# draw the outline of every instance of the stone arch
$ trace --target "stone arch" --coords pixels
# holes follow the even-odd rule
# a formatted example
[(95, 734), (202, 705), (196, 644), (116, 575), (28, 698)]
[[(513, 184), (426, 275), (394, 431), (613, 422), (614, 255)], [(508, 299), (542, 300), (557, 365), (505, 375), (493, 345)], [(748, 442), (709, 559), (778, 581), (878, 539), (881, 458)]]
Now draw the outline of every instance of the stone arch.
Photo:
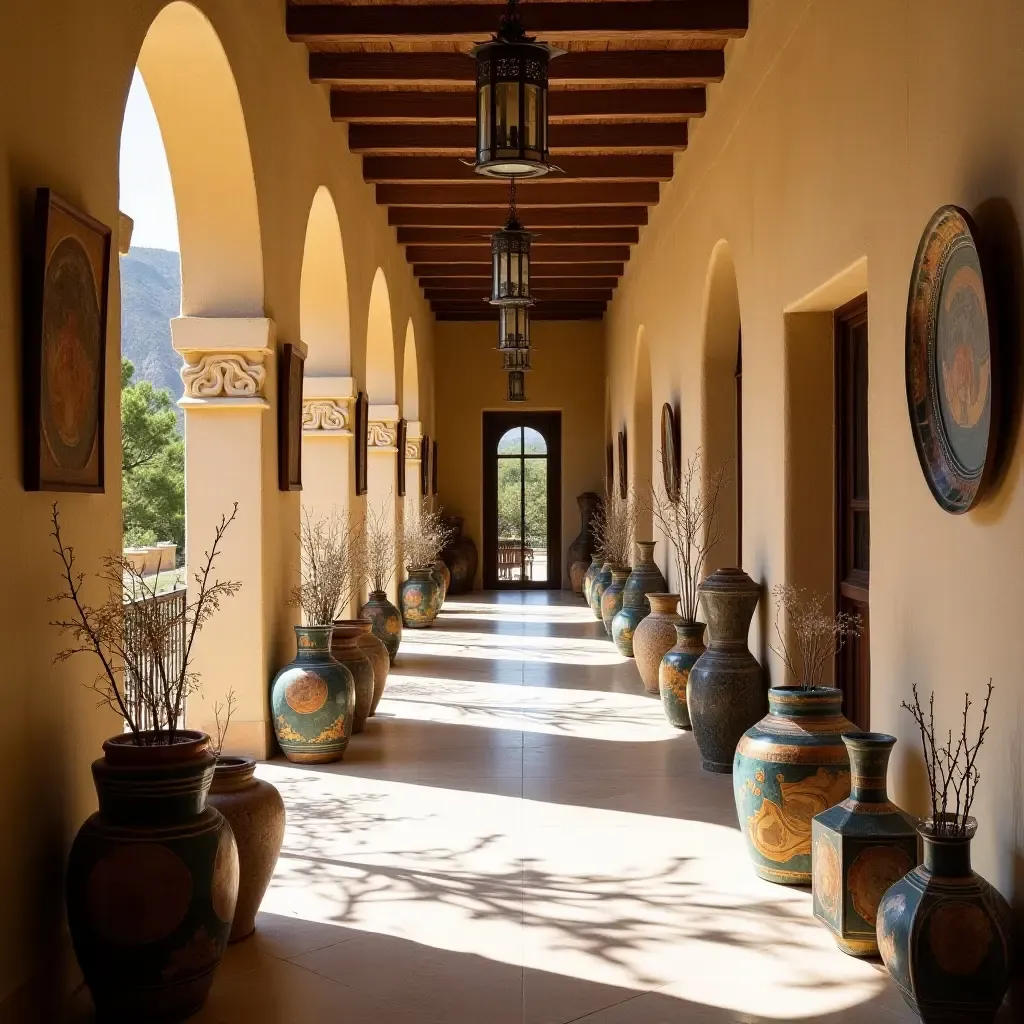
[(349, 376), (351, 367), (350, 324), (347, 278), (344, 250), (337, 210), (330, 192), (326, 186), (320, 186), (315, 193), (307, 222), (300, 280), (300, 335), (308, 350), (304, 369), (307, 375), (322, 376)]
[(646, 498), (654, 481), (653, 462), (653, 408), (651, 358), (645, 329), (642, 325), (638, 329), (634, 354), (632, 419), (629, 432), (630, 460), (630, 477), (637, 501), (636, 539), (643, 540), (653, 539), (652, 516)]
[(408, 421), (420, 421), (420, 390), (418, 359), (414, 326), (411, 317), (406, 330), (403, 359), (402, 414)]
[(709, 554), (705, 571), (709, 573), (722, 566), (741, 565), (742, 517), (741, 503), (742, 481), (739, 381), (740, 333), (741, 329), (738, 287), (733, 257), (728, 241), (720, 240), (713, 249), (706, 278), (703, 303), (703, 335), (701, 389), (701, 433), (703, 477), (705, 484), (710, 474), (720, 469), (725, 471), (726, 481), (722, 491), (720, 517), (721, 541)]
[(184, 0), (174, 0), (155, 17), (145, 38), (137, 63), (157, 116), (171, 174), (177, 214), (182, 276), (182, 314), (188, 316), (263, 317), (264, 283), (260, 225), (253, 167), (240, 95), (226, 53), (211, 23), (201, 11)]
[(366, 390), (371, 402), (375, 404), (393, 404), (397, 402), (394, 342), (389, 291), (383, 268), (378, 268), (372, 284), (368, 313), (366, 341)]

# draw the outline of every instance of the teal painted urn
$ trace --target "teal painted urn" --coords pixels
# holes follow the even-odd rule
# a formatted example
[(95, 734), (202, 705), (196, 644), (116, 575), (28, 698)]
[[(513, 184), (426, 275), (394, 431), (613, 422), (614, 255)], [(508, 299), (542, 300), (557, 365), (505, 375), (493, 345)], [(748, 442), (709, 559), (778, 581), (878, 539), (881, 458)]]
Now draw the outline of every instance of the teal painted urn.
[(629, 576), (630, 569), (622, 567), (612, 567), (612, 581), (604, 590), (601, 596), (601, 605), (602, 619), (607, 635), (612, 636), (612, 622), (622, 607), (624, 585)]
[(601, 569), (603, 564), (599, 555), (594, 555), (588, 568), (584, 576), (582, 584), (582, 591), (584, 598), (589, 606), (591, 597), (591, 587), (594, 579)]
[(624, 657), (633, 657), (633, 635), (637, 626), (650, 613), (650, 607), (646, 599), (648, 593), (664, 593), (667, 589), (666, 581), (653, 559), (655, 542), (636, 542), (640, 555), (623, 588), (622, 608), (612, 621), (612, 636), (618, 650)]
[(908, 1005), (927, 1024), (988, 1024), (995, 1020), (1012, 977), (1011, 910), (1002, 894), (971, 868), (970, 846), (978, 828), (973, 817), (963, 823), (963, 835), (946, 835), (947, 831), (959, 832), (957, 819), (947, 816), (937, 829), (931, 818), (918, 828), (923, 845), (923, 861), (886, 891), (879, 906), (876, 933), (881, 958)]
[(705, 651), (704, 636), (706, 625), (702, 622), (689, 623), (677, 618), (675, 625), (677, 643), (663, 656), (658, 670), (659, 692), (667, 720), (677, 729), (690, 730), (692, 726), (687, 703), (687, 687), (691, 669)]
[(812, 817), (849, 798), (851, 789), (850, 759), (841, 735), (856, 729), (841, 713), (842, 692), (834, 687), (779, 687), (768, 691), (769, 714), (742, 735), (736, 749), (733, 767), (734, 793), (740, 830), (744, 834), (755, 871), (766, 880), (784, 884), (811, 885)]
[(600, 570), (593, 578), (590, 590), (590, 606), (593, 613), (598, 620), (603, 620), (601, 601), (604, 591), (612, 583), (612, 568), (611, 563), (605, 562)]
[(275, 734), (282, 751), (289, 760), (298, 763), (323, 763), (341, 760), (352, 733), (355, 705), (355, 682), (349, 669), (336, 661), (331, 652), (332, 625), (294, 626), (297, 642), (297, 657), (277, 673), (271, 685), (271, 706)]
[(399, 589), (399, 598), (404, 626), (408, 628), (428, 628), (432, 625), (440, 609), (440, 589), (433, 576), (435, 570), (432, 566), (407, 569), (409, 578), (402, 583)]
[(919, 863), (917, 820), (892, 803), (887, 796), (887, 768), (895, 737), (881, 733), (855, 732), (842, 734), (851, 762), (851, 797), (815, 816), (812, 821), (812, 905), (814, 916), (831, 931), (842, 951), (855, 956), (878, 956), (876, 928), (879, 903), (886, 890)]
[(104, 756), (91, 765), (100, 808), (81, 827), (70, 850), (66, 882), (67, 917), (74, 949), (101, 1021), (181, 1021), (201, 1009), (231, 932), (239, 885), (239, 860), (233, 832), (220, 812), (206, 803), (216, 764), (206, 734), (179, 730), (173, 744), (160, 743), (155, 733), (140, 733), (147, 745), (137, 746), (129, 733), (105, 741)]
[(402, 618), (400, 612), (388, 599), (387, 594), (383, 591), (373, 591), (359, 613), (360, 617), (370, 621), (373, 634), (386, 646), (392, 666), (395, 661), (400, 646), (402, 634)]

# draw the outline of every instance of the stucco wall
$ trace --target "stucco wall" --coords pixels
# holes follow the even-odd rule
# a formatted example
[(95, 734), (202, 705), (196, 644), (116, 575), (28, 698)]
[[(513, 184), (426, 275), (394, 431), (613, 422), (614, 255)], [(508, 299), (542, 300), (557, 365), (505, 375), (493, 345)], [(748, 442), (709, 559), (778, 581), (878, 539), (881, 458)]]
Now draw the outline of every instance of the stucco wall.
[(474, 540), (481, 557), (475, 586), (481, 586), (483, 553), (482, 414), (485, 410), (557, 410), (562, 412), (562, 571), (564, 588), (569, 585), (565, 564), (566, 551), (581, 529), (576, 497), (582, 491), (603, 491), (604, 347), (601, 322), (537, 322), (531, 325), (533, 369), (526, 375), (527, 402), (517, 406), (506, 402), (506, 379), (496, 347), (497, 325), (488, 323), (438, 323), (435, 328), (436, 435), (439, 447), (439, 501), (448, 513), (465, 517), (464, 532)]
[[(701, 375), (707, 273), (715, 244), (727, 240), (735, 263), (743, 341), (744, 567), (768, 589), (806, 559), (788, 548), (802, 543), (801, 518), (807, 478), (801, 463), (799, 487), (787, 461), (801, 458), (803, 424), (786, 416), (809, 402), (787, 399), (787, 387), (809, 387), (807, 379), (786, 370), (786, 311), (833, 310), (866, 289), (869, 293), (872, 727), (900, 737), (893, 759), (894, 793), (915, 811), (924, 811), (921, 760), (910, 716), (900, 708), (914, 682), (937, 693), (942, 719), (953, 724), (965, 688), (980, 696), (990, 676), (996, 684), (991, 731), (982, 755), (975, 866), (1019, 904), (1024, 900), (1024, 635), (1019, 625), (1024, 595), (1024, 455), (1018, 438), (998, 485), (983, 506), (962, 518), (945, 514), (934, 502), (922, 477), (909, 428), (904, 379), (904, 323), (909, 279), (920, 234), (935, 207), (954, 202), (972, 211), (1003, 244), (1003, 273), (1020, 288), (1019, 224), (1024, 217), (1024, 106), (1010, 98), (1024, 94), (1024, 6), (1014, 0), (984, 0), (968, 4), (944, 0), (751, 0), (750, 32), (728, 47), (726, 82), (709, 90), (709, 107), (642, 237), (608, 316), (612, 420), (625, 419), (634, 402), (629, 392), (637, 326), (644, 325), (653, 360), (654, 410), (675, 393), (681, 397), (684, 453), (704, 444)], [(752, 646), (763, 657), (770, 615), (765, 600), (753, 627)], [(1006, 342), (1019, 354), (1022, 334), (1018, 322)], [(831, 488), (830, 467), (824, 467), (821, 488)], [(782, 679), (779, 663), (770, 659), (772, 678)]]
[[(55, 0), (44, 5), (0, 4), (0, 335), (0, 400), (5, 422), (0, 441), (0, 499), (8, 539), (0, 552), (3, 585), (0, 642), (5, 654), (3, 691), (5, 737), (0, 756), (0, 1004), (39, 963), (56, 964), (41, 948), (59, 925), (63, 846), (95, 802), (88, 765), (118, 723), (95, 707), (95, 696), (85, 688), (95, 669), (85, 658), (57, 668), (50, 663), (61, 642), (48, 623), (54, 612), (45, 600), (60, 584), (48, 534), (48, 505), (59, 497), (67, 539), (74, 544), (82, 569), (92, 569), (101, 553), (120, 549), (119, 414), (119, 293), (116, 257), (110, 271), (106, 417), (107, 487), (105, 495), (27, 494), (20, 488), (20, 253), (34, 188), (46, 184), (102, 222), (117, 227), (120, 126), (132, 72), (149, 25), (164, 5), (158, 0)], [(378, 265), (387, 277), (399, 380), (406, 327), (412, 317), (418, 348), (421, 420), (432, 429), (432, 319), (370, 186), (362, 181), (361, 162), (347, 151), (345, 128), (330, 121), (326, 89), (308, 83), (306, 47), (287, 42), (281, 0), (199, 0), (227, 54), (239, 91), (251, 151), (258, 205), (264, 281), (264, 315), (275, 320), (279, 341), (299, 339), (299, 274), (310, 205), (318, 185), (327, 185), (337, 205), (346, 257), (352, 344), (352, 375), (363, 382), (369, 294)], [(264, 498), (258, 536), (264, 548), (266, 661), (272, 670), (292, 656), (294, 612), (284, 601), (298, 562), (295, 539), (301, 496), (277, 491), (276, 444), (265, 443), (260, 468)], [(191, 185), (186, 174), (173, 181), (180, 202)], [(269, 410), (264, 438), (276, 435), (276, 409)], [(272, 372), (268, 394), (277, 401)]]

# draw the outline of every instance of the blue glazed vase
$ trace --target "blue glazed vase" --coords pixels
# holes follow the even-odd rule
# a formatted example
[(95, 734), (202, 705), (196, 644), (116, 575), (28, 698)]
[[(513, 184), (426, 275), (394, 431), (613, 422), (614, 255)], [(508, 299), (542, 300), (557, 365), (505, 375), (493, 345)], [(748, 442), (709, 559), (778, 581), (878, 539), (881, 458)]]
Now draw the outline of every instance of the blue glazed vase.
[(989, 1024), (994, 1020), (1010, 984), (1012, 964), (1011, 911), (1002, 894), (971, 868), (970, 845), (978, 829), (974, 818), (967, 819), (965, 836), (946, 837), (937, 833), (931, 819), (918, 828), (923, 844), (923, 861), (886, 891), (879, 906), (876, 935), (883, 962), (908, 1005), (927, 1024)]
[(440, 607), (440, 589), (433, 577), (434, 570), (432, 566), (408, 569), (409, 578), (402, 583), (399, 589), (399, 596), (404, 626), (408, 628), (427, 628), (432, 626)]
[(582, 591), (584, 598), (588, 605), (590, 604), (591, 594), (591, 589), (594, 579), (601, 570), (603, 564), (599, 555), (594, 555), (588, 568), (584, 576), (582, 586)]
[(612, 635), (612, 622), (622, 607), (623, 589), (630, 572), (628, 568), (613, 567), (612, 572), (612, 579), (608, 586), (602, 591), (601, 600), (602, 620), (608, 637)]
[(647, 593), (664, 593), (668, 585), (653, 559), (655, 542), (637, 542), (640, 555), (623, 588), (622, 606), (612, 623), (612, 636), (618, 650), (624, 657), (633, 657), (633, 635), (637, 626), (650, 613), (650, 607), (646, 599)]
[(811, 858), (812, 817), (850, 797), (851, 777), (849, 756), (841, 734), (856, 730), (841, 712), (842, 692), (835, 688), (780, 687), (769, 690), (769, 714), (743, 734), (737, 746), (733, 766), (734, 793), (739, 825), (758, 876), (777, 883), (809, 885), (812, 881)]
[(815, 816), (812, 822), (812, 904), (814, 916), (830, 930), (842, 951), (855, 956), (878, 956), (876, 926), (879, 903), (886, 890), (919, 862), (917, 820), (888, 800), (886, 779), (888, 764), (895, 737), (879, 733), (857, 732), (842, 734), (851, 761), (852, 785), (850, 798)]
[(276, 738), (288, 760), (298, 763), (325, 763), (342, 759), (352, 733), (355, 704), (355, 684), (351, 672), (331, 656), (332, 625), (320, 626), (296, 626), (297, 657), (277, 673), (271, 685), (271, 707)]
[(692, 726), (687, 703), (687, 686), (691, 669), (705, 651), (704, 636), (706, 626), (703, 622), (689, 623), (676, 619), (675, 626), (677, 642), (662, 658), (658, 671), (659, 691), (666, 718), (676, 728), (690, 730)]
[(601, 602), (604, 591), (612, 582), (612, 568), (611, 563), (606, 562), (597, 574), (593, 578), (590, 590), (590, 605), (592, 612), (598, 620), (603, 620)]
[(385, 591), (372, 591), (369, 596), (367, 603), (360, 609), (359, 616), (370, 621), (373, 634), (386, 646), (389, 655), (390, 663), (394, 664), (400, 646), (402, 634), (402, 618), (398, 610), (388, 599)]

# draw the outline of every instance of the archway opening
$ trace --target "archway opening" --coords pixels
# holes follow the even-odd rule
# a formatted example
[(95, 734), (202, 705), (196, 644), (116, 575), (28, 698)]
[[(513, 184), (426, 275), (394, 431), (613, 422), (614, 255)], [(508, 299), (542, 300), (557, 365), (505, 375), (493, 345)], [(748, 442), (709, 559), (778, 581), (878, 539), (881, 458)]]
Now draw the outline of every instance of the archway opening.
[(335, 203), (327, 186), (320, 186), (314, 195), (307, 223), (300, 280), (300, 335), (308, 350), (304, 368), (305, 376), (348, 376), (351, 367), (349, 306), (346, 268), (341, 230)]
[(378, 267), (372, 285), (368, 313), (366, 344), (366, 389), (371, 403), (377, 405), (388, 405), (396, 403), (396, 375), (395, 350), (389, 292), (383, 269)]
[(654, 480), (653, 471), (653, 412), (651, 359), (645, 329), (642, 325), (638, 330), (634, 360), (633, 414), (629, 437), (633, 450), (631, 454), (632, 483), (637, 502), (636, 540), (653, 540), (653, 526), (649, 500)]

